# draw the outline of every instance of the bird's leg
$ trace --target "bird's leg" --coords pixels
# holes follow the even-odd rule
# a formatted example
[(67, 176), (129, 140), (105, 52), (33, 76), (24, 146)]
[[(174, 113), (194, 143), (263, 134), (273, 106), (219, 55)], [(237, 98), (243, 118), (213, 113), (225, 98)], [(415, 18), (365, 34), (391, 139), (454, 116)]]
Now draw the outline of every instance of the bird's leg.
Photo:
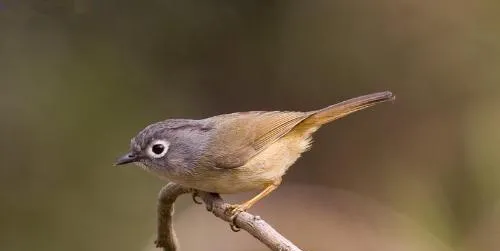
[(240, 213), (247, 210), (251, 207), (257, 202), (269, 194), (273, 191), (280, 185), (281, 181), (281, 179), (280, 179), (275, 182), (269, 185), (263, 190), (261, 192), (251, 199), (247, 201), (242, 204), (237, 204), (231, 205), (226, 209), (226, 213), (230, 215), (231, 215), (231, 221), (230, 226), (232, 231), (237, 232), (241, 229), (235, 224), (236, 217), (238, 216), (239, 212)]
[(236, 232), (240, 231), (240, 229), (235, 223), (236, 218), (238, 215), (240, 213), (247, 210), (260, 200), (265, 197), (277, 188), (281, 183), (281, 179), (279, 179), (269, 185), (263, 190), (261, 192), (251, 199), (247, 201), (242, 204), (238, 204), (230, 205), (226, 210), (226, 214), (231, 215), (231, 221), (230, 226), (232, 231)]
[(269, 194), (273, 191), (280, 185), (281, 181), (281, 179), (269, 185), (263, 190), (261, 192), (251, 199), (247, 201), (242, 204), (238, 204), (232, 205), (227, 209), (233, 217), (235, 216), (240, 212), (242, 212), (247, 210), (260, 200), (267, 196)]

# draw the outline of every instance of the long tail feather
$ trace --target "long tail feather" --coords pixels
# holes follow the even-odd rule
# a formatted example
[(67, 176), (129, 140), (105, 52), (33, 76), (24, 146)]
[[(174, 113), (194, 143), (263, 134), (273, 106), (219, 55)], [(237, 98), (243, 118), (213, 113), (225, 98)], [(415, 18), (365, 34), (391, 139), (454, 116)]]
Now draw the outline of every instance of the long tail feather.
[(385, 91), (366, 95), (350, 99), (327, 107), (316, 111), (302, 123), (308, 124), (321, 125), (346, 116), (357, 111), (370, 107), (383, 102), (395, 100), (395, 96), (389, 91)]

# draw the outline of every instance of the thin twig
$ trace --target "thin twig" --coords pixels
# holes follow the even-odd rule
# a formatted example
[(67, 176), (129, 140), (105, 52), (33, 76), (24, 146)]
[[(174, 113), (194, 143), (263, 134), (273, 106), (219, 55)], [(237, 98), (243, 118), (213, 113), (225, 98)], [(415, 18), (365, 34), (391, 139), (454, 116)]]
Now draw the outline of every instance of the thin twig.
[[(187, 193), (196, 193), (203, 201), (209, 210), (217, 217), (229, 223), (232, 223), (231, 215), (226, 213), (230, 205), (222, 200), (218, 194), (209, 193), (186, 188), (173, 183), (169, 183), (160, 190), (158, 208), (158, 234), (156, 243), (157, 247), (161, 247), (165, 251), (175, 251), (179, 250), (179, 246), (172, 223), (173, 208), (173, 204), (178, 196)], [(234, 220), (237, 227), (243, 229), (274, 251), (302, 251), (299, 248), (280, 234), (272, 227), (258, 216), (245, 212), (240, 212)]]
[(179, 250), (179, 246), (175, 232), (173, 226), (172, 217), (174, 213), (174, 204), (176, 199), (181, 195), (187, 193), (193, 192), (193, 189), (188, 189), (174, 183), (169, 183), (160, 190), (158, 197), (157, 214), (158, 219), (157, 228), (157, 240), (155, 241), (156, 247), (160, 247), (167, 251), (175, 251)]

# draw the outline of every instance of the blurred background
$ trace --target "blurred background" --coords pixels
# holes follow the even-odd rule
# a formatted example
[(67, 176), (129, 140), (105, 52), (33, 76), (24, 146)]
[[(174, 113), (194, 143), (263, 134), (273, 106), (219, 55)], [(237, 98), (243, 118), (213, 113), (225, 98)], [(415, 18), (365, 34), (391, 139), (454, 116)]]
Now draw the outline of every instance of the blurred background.
[[(116, 167), (111, 165), (117, 156), (128, 150), (129, 139), (149, 123), (169, 118), (202, 118), (222, 113), (252, 110), (312, 110), (367, 93), (388, 90), (396, 93), (396, 101), (355, 114), (324, 127), (315, 134), (315, 145), (288, 172), (281, 188), (250, 210), (260, 215), (305, 250), (497, 250), (500, 243), (500, 155), (497, 150), (500, 143), (500, 28), (500, 4), (496, 1), (435, 1), (357, 0), (314, 1), (66, 0), (0, 0), (0, 159), (0, 251), (47, 250), (151, 250), (156, 227), (156, 195), (164, 182), (134, 166)], [(268, 250), (244, 232), (232, 233), (227, 224), (219, 221), (185, 196), (177, 204), (176, 225), (183, 250)], [(226, 197), (235, 203), (252, 194)]]

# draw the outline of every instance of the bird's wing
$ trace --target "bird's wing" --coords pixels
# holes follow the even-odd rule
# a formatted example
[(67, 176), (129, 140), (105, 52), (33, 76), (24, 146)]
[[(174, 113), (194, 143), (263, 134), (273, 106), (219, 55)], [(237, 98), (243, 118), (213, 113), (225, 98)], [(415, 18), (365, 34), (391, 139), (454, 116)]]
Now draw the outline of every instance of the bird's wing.
[(296, 112), (251, 112), (227, 114), (210, 118), (215, 125), (215, 133), (210, 142), (207, 151), (212, 156), (206, 156), (213, 160), (216, 168), (225, 168), (227, 169), (240, 167), (246, 163), (257, 154), (288, 133), (298, 124), (306, 118), (310, 116), (310, 113)]

